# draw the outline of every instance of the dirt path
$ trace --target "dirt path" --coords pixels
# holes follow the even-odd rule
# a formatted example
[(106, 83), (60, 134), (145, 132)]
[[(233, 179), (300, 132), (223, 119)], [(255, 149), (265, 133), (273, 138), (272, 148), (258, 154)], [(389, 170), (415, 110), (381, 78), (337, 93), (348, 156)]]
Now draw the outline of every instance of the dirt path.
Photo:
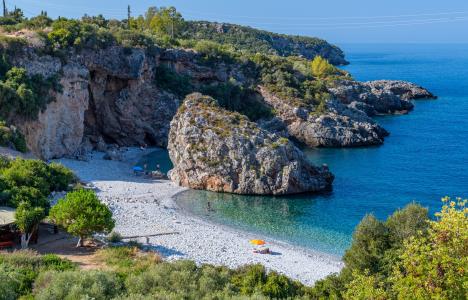
[(101, 249), (101, 245), (88, 242), (85, 243), (85, 247), (81, 247), (77, 248), (76, 246), (78, 239), (64, 232), (60, 232), (56, 234), (51, 233), (45, 228), (40, 227), (39, 238), (38, 244), (33, 244), (29, 247), (41, 254), (55, 254), (78, 264), (81, 269), (89, 270), (96, 269), (103, 269), (106, 267), (104, 263), (98, 260), (96, 254), (97, 250)]

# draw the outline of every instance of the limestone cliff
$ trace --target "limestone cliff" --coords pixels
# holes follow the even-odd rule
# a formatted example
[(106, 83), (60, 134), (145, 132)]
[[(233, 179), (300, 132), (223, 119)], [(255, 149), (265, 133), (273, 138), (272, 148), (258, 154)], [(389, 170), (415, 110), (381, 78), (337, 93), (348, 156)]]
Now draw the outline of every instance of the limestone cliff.
[(308, 162), (303, 153), (288, 140), (260, 128), (254, 123), (249, 121), (245, 116), (222, 109), (213, 98), (196, 93), (188, 96), (178, 111), (171, 123), (168, 148), (171, 159), (174, 164), (174, 169), (170, 173), (170, 178), (180, 185), (196, 189), (243, 194), (286, 194), (323, 191), (330, 188), (333, 178), (327, 167), (315, 167)]
[[(62, 91), (51, 92), (53, 100), (33, 121), (20, 118), (13, 121), (26, 136), (28, 146), (35, 154), (45, 159), (80, 155), (92, 149), (106, 150), (107, 145), (130, 146), (149, 145), (167, 147), (170, 124), (185, 93), (229, 83), (233, 86), (254, 86), (257, 82), (251, 66), (240, 63), (230, 64), (220, 61), (208, 64), (195, 52), (190, 50), (154, 48), (150, 51), (146, 49), (113, 46), (103, 49), (94, 50), (86, 49), (78, 51), (70, 49), (63, 58), (41, 54), (29, 46), (16, 55), (14, 64), (26, 68), (30, 74), (41, 74), (46, 77), (59, 73)], [(254, 99), (255, 103), (270, 107), (276, 116), (270, 120), (261, 120), (261, 127), (286, 137), (291, 137), (309, 146), (336, 147), (349, 147), (381, 144), (388, 133), (370, 117), (376, 114), (405, 112), (414, 107), (409, 100), (426, 97), (434, 97), (427, 90), (409, 83), (398, 81), (376, 81), (363, 83), (351, 80), (337, 80), (328, 89), (332, 97), (319, 114), (313, 105), (308, 105), (300, 99), (284, 99), (262, 86), (241, 95)], [(170, 84), (179, 89), (179, 93), (161, 84), (165, 79), (159, 71), (164, 66), (178, 78), (186, 80)], [(247, 103), (247, 97), (237, 100)]]

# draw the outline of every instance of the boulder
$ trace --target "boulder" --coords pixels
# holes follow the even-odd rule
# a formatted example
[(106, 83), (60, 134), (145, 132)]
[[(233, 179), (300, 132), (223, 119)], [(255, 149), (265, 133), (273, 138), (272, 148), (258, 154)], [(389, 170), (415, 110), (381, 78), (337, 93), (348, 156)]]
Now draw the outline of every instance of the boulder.
[(273, 195), (290, 194), (308, 192), (317, 192), (330, 189), (334, 177), (326, 166), (316, 167), (309, 162), (301, 151), (287, 139), (262, 129), (242, 115), (222, 109), (213, 98), (194, 93), (188, 96), (178, 111), (171, 123), (168, 146), (169, 154), (174, 166), (168, 176), (178, 184), (189, 188), (240, 194)]

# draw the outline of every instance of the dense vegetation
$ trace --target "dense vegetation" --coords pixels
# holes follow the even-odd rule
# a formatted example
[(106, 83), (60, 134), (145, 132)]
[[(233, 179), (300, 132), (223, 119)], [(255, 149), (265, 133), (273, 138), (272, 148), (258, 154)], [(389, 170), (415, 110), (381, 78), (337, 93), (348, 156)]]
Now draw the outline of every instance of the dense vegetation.
[[(236, 49), (253, 54), (259, 53), (282, 56), (304, 56), (310, 59), (317, 55), (323, 55), (323, 53), (330, 53), (334, 52), (338, 55), (342, 55), (341, 50), (321, 39), (301, 36), (293, 36), (273, 33), (244, 26), (229, 24), (222, 24), (203, 21), (188, 21), (182, 36), (187, 39), (202, 40), (208, 40), (223, 44), (233, 45)], [(333, 56), (327, 56), (326, 59), (333, 59)]]
[(458, 199), (454, 201), (448, 198), (443, 198), (444, 204), (441, 212), (436, 214), (437, 220), (429, 220), (427, 210), (415, 204), (411, 204), (403, 209), (396, 212), (384, 222), (378, 220), (371, 215), (366, 216), (357, 227), (354, 233), (352, 245), (346, 252), (343, 258), (345, 267), (340, 274), (330, 276), (316, 283), (312, 291), (313, 298), (322, 299), (466, 299), (468, 292), (468, 209), (465, 200)]
[(411, 299), (466, 299), (468, 276), (466, 269), (468, 265), (468, 211), (465, 200), (452, 201), (445, 197), (443, 207), (436, 220), (429, 220), (426, 209), (413, 203), (395, 213), (383, 223), (370, 215), (365, 217), (357, 227), (353, 237), (353, 243), (344, 256), (345, 267), (340, 274), (332, 275), (310, 287), (301, 284), (275, 272), (267, 272), (262, 265), (245, 266), (235, 270), (207, 265), (198, 266), (190, 261), (165, 262), (155, 253), (142, 251), (135, 247), (111, 247), (99, 250), (95, 261), (103, 265), (102, 270), (89, 271), (77, 270), (75, 264), (52, 255), (40, 256), (30, 252), (19, 252), (11, 254), (0, 254), (0, 299), (15, 299), (25, 294), (35, 299), (236, 299)]
[[(100, 49), (115, 45), (121, 45), (125, 47), (142, 47), (151, 53), (160, 47), (178, 47), (195, 49), (199, 55), (197, 62), (215, 69), (225, 67), (234, 73), (242, 73), (242, 80), (232, 77), (223, 82), (209, 81), (202, 84), (193, 84), (193, 78), (179, 74), (168, 67), (162, 66), (157, 69), (157, 84), (162, 88), (172, 92), (181, 98), (194, 91), (203, 92), (218, 99), (221, 105), (227, 109), (240, 112), (254, 120), (271, 116), (272, 110), (256, 97), (255, 91), (259, 83), (288, 99), (302, 101), (302, 105), (311, 105), (311, 110), (323, 113), (328, 95), (325, 88), (329, 77), (347, 75), (331, 65), (329, 71), (318, 76), (311, 71), (311, 63), (308, 59), (299, 57), (302, 48), (313, 49), (314, 55), (324, 52), (323, 48), (331, 47), (324, 41), (312, 38), (283, 36), (240, 26), (213, 24), (202, 22), (187, 22), (173, 7), (165, 8), (150, 7), (144, 15), (123, 20), (108, 20), (101, 16), (85, 16), (80, 20), (61, 18), (54, 20), (48, 18), (46, 12), (32, 19), (26, 19), (17, 11), (13, 21), (3, 22), (3, 31), (16, 31), (22, 29), (32, 30), (38, 33), (38, 38), (42, 40), (42, 52), (66, 58), (67, 50), (79, 51), (83, 49)], [(22, 97), (16, 97), (15, 103), (28, 106), (24, 112), (33, 116), (47, 101), (46, 97), (35, 97), (54, 87), (35, 78), (34, 82), (42, 82), (43, 91), (38, 91), (31, 87), (28, 93), (29, 98), (24, 99), (25, 93), (13, 93)], [(15, 79), (29, 86), (30, 81), (23, 77), (14, 76)], [(5, 112), (14, 112), (15, 108), (5, 107)], [(13, 91), (18, 89), (19, 85), (13, 83)], [(226, 32), (221, 35), (219, 25)]]
[(25, 45), (25, 41), (17, 38), (4, 37), (0, 39), (0, 146), (8, 146), (22, 152), (26, 152), (27, 148), (22, 134), (15, 127), (7, 124), (14, 118), (33, 119), (37, 117), (39, 111), (45, 107), (52, 99), (50, 95), (51, 90), (59, 91), (60, 87), (57, 76), (53, 76), (49, 78), (44, 78), (40, 75), (29, 76), (24, 68), (15, 67), (11, 65), (12, 56), (18, 53)]
[(74, 174), (68, 169), (59, 164), (54, 163), (48, 164), (39, 160), (27, 160), (19, 159), (9, 161), (4, 159), (0, 159), (0, 206), (7, 206), (16, 207), (22, 202), (27, 202), (33, 207), (40, 207), (48, 211), (50, 206), (47, 197), (54, 191), (61, 191), (69, 189), (69, 184), (75, 181)]

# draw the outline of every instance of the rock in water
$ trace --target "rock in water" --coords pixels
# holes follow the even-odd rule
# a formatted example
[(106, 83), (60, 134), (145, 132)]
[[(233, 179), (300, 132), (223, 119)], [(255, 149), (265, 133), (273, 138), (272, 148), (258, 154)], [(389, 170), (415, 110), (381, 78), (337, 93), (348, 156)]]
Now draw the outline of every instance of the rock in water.
[[(419, 86), (409, 82), (393, 80), (379, 80), (375, 81), (361, 82), (350, 80), (339, 80), (335, 82), (334, 86), (329, 88), (330, 93), (344, 104), (356, 107), (355, 103), (362, 103), (368, 106), (362, 110), (371, 115), (376, 113), (383, 114), (389, 114), (405, 112), (413, 109), (413, 105), (409, 100), (426, 98), (427, 99), (435, 99), (436, 97), (427, 90)], [(370, 106), (372, 109), (368, 110)]]
[(388, 132), (380, 126), (365, 113), (363, 111), (347, 106), (336, 100), (328, 100), (326, 112), (318, 114), (314, 113), (314, 107), (306, 105), (301, 101), (281, 98), (270, 92), (264, 87), (260, 87), (259, 89), (265, 101), (274, 108), (277, 114), (278, 118), (282, 120), (287, 127), (288, 134), (306, 145), (312, 147), (353, 147), (382, 144)]
[(334, 177), (326, 166), (320, 167), (313, 166), (305, 157), (303, 153), (287, 139), (266, 131), (260, 128), (243, 115), (222, 109), (213, 98), (194, 93), (188, 96), (178, 111), (171, 123), (168, 147), (170, 157), (175, 167), (170, 172), (169, 177), (178, 184), (190, 188), (241, 194), (277, 195), (310, 192), (316, 192), (330, 189)]

